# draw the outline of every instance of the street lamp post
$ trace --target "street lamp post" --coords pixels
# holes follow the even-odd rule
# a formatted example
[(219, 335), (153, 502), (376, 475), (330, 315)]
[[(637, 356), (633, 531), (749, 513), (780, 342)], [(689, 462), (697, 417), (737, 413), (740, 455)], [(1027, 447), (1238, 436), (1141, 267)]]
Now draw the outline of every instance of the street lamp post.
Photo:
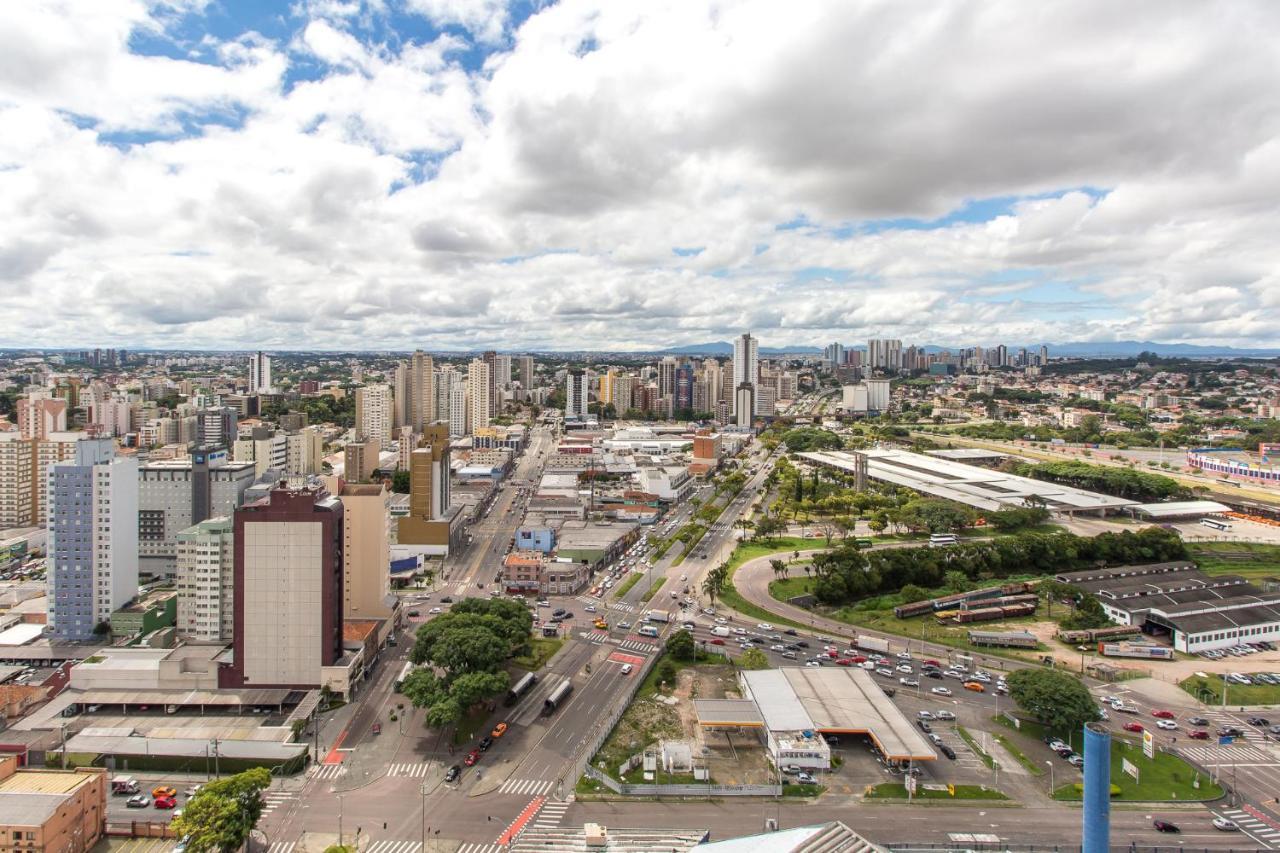
[(339, 792), (337, 795), (339, 805), (338, 826), (338, 846), (343, 847), (343, 795)]
[(1050, 776), (1050, 796), (1052, 796), (1055, 789), (1054, 780), (1054, 765), (1052, 760), (1046, 760), (1046, 764), (1049, 766)]

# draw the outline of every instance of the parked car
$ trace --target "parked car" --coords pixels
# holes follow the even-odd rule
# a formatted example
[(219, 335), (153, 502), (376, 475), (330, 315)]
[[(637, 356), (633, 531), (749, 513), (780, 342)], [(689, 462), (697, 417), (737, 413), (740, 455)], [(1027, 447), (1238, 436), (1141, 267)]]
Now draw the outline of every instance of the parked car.
[(956, 718), (955, 714), (947, 710), (941, 710), (934, 712), (935, 718), (940, 721), (954, 721)]
[(1193, 730), (1188, 733), (1188, 735), (1191, 739), (1202, 740), (1208, 740), (1210, 736), (1208, 731), (1200, 730)]
[(1247, 724), (1255, 726), (1266, 726), (1270, 725), (1269, 720), (1265, 718), (1255, 716), (1247, 719)]
[(462, 766), (455, 764), (448, 769), (443, 780), (447, 783), (451, 783), (457, 780), (462, 772)]
[(129, 798), (126, 802), (126, 806), (129, 808), (145, 808), (150, 805), (151, 799), (147, 796), (143, 794), (138, 794)]
[(490, 733), (490, 736), (495, 739), (501, 738), (505, 734), (508, 729), (508, 724), (505, 722), (499, 722)]
[(1195, 716), (1187, 720), (1188, 723), (1193, 726), (1206, 726), (1210, 723), (1206, 718)]
[(479, 749), (472, 749), (466, 756), (464, 760), (464, 764), (469, 767), (475, 765), (478, 761), (480, 759), (481, 753)]
[(956, 760), (956, 754), (953, 748), (946, 744), (942, 744), (939, 748), (942, 753), (950, 760)]
[(487, 736), (479, 740), (478, 747), (482, 752), (488, 750), (494, 742), (492, 736)]

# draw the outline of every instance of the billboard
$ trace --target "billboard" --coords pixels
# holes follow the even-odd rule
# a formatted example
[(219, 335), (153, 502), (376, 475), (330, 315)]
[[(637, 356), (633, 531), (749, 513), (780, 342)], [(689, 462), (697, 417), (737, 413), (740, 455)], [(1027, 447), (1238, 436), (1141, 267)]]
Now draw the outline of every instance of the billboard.
[(1143, 751), (1145, 756), (1149, 759), (1154, 759), (1154, 738), (1150, 730), (1144, 730), (1143, 735)]
[(1138, 768), (1126, 758), (1122, 758), (1122, 772), (1132, 777), (1136, 783), (1140, 783), (1140, 776)]

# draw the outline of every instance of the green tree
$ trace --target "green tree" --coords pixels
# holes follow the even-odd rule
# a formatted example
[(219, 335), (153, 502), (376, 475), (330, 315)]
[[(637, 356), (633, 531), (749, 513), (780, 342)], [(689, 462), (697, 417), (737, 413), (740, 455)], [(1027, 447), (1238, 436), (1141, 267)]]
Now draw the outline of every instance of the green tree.
[(658, 665), (657, 672), (657, 677), (660, 682), (664, 682), (669, 686), (674, 685), (677, 677), (677, 669), (671, 660), (665, 659)]
[(172, 826), (178, 837), (188, 837), (188, 850), (197, 853), (209, 851), (234, 851), (241, 847), (261, 816), (263, 805), (261, 791), (269, 787), (271, 782), (271, 772), (264, 768), (255, 768), (235, 775), (205, 784), (198, 793), (187, 802), (181, 815), (173, 819)]
[(671, 635), (666, 642), (666, 651), (676, 660), (687, 662), (695, 661), (697, 654), (696, 644), (692, 634), (686, 630), (680, 630)]
[(722, 564), (709, 571), (702, 581), (702, 592), (708, 596), (713, 610), (716, 600), (720, 595), (728, 581), (728, 565)]
[(769, 668), (769, 662), (767, 657), (763, 651), (754, 647), (746, 649), (737, 660), (738, 668), (749, 670), (761, 670)]
[(1075, 612), (1061, 623), (1064, 628), (1077, 630), (1107, 627), (1114, 624), (1094, 595), (1087, 593), (1079, 596), (1075, 608)]
[(963, 571), (947, 571), (944, 577), (944, 586), (947, 591), (956, 593), (968, 591), (972, 585)]
[(1086, 687), (1077, 677), (1062, 670), (1028, 668), (1013, 671), (1007, 678), (1011, 697), (1017, 706), (1054, 731), (1061, 733), (1078, 731), (1085, 723), (1098, 719), (1098, 706)]
[(903, 586), (900, 592), (900, 599), (903, 604), (908, 604), (925, 600), (930, 598), (928, 591), (918, 585), (912, 584), (908, 584)]
[(394, 473), (392, 479), (392, 492), (399, 494), (409, 494), (411, 489), (411, 479), (410, 472), (399, 470)]
[(788, 571), (787, 563), (783, 560), (775, 558), (770, 560), (770, 566), (774, 574), (776, 579), (780, 579), (786, 576)]

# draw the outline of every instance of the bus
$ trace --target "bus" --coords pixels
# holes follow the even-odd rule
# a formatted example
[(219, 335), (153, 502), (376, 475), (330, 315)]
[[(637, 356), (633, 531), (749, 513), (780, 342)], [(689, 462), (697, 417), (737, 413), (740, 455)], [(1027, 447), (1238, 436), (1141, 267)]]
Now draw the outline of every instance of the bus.
[(526, 673), (509, 691), (505, 703), (508, 707), (513, 706), (526, 694), (527, 694), (538, 681), (537, 676), (533, 673)]
[(929, 547), (943, 547), (958, 544), (958, 537), (954, 534), (932, 534), (929, 539)]
[(548, 697), (544, 700), (543, 715), (550, 715), (564, 702), (571, 693), (573, 689), (572, 683), (567, 679), (556, 687)]
[(1200, 519), (1199, 523), (1203, 526), (1217, 530), (1224, 531), (1232, 529), (1232, 525), (1228, 522), (1218, 519), (1208, 517)]
[(411, 663), (406, 663), (400, 672), (394, 683), (393, 688), (394, 692), (398, 693), (402, 692), (404, 683), (407, 678), (414, 670), (414, 665)]

